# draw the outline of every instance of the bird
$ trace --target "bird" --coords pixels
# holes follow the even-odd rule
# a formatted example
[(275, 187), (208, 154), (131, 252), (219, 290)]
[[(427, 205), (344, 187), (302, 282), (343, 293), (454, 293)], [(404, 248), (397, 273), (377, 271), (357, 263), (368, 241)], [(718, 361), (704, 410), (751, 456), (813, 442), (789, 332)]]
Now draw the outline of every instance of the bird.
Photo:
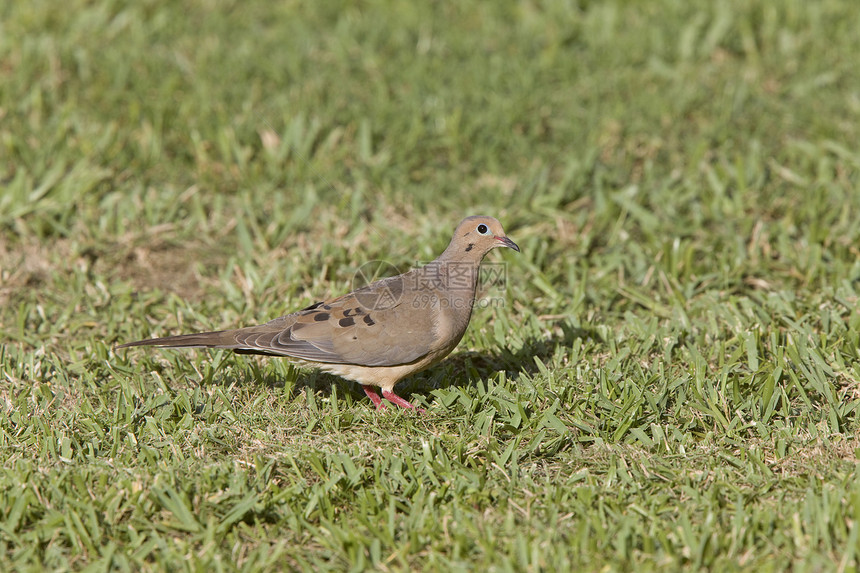
[(381, 389), (382, 397), (396, 406), (412, 409), (417, 407), (393, 392), (395, 384), (406, 377), (424, 370), (442, 361), (458, 345), (470, 321), (479, 280), (479, 268), (485, 254), (498, 247), (521, 250), (506, 234), (500, 222), (492, 216), (468, 216), (459, 223), (447, 248), (433, 261), (399, 275), (378, 280), (339, 297), (314, 303), (310, 306), (260, 325), (235, 329), (152, 338), (122, 344), (116, 348), (140, 347), (229, 349), (239, 354), (256, 354), (285, 357), (360, 384), (376, 408), (382, 410), (386, 407), (376, 390)]

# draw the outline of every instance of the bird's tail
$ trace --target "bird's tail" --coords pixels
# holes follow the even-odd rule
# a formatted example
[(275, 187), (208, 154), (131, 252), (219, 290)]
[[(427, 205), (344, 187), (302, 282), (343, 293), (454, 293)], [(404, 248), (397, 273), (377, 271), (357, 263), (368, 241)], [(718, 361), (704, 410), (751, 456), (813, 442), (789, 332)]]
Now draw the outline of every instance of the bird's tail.
[(123, 344), (116, 347), (118, 349), (132, 347), (147, 346), (167, 348), (209, 348), (233, 350), (236, 354), (250, 354), (274, 356), (280, 356), (287, 355), (248, 342), (249, 337), (255, 339), (260, 335), (280, 332), (280, 328), (269, 324), (238, 329), (187, 334), (140, 340)]
[(123, 344), (116, 347), (117, 349), (123, 348), (141, 346), (170, 347), (177, 348), (213, 348), (238, 349), (244, 347), (235, 340), (235, 330), (218, 331), (179, 335), (140, 340)]

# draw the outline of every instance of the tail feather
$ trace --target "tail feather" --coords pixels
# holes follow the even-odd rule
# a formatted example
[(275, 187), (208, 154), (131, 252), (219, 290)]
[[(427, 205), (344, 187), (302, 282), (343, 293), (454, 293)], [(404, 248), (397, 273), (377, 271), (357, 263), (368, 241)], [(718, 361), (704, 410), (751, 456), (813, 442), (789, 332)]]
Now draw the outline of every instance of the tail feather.
[(165, 337), (140, 340), (118, 345), (117, 349), (145, 346), (167, 348), (199, 348), (228, 349), (240, 354), (256, 354), (274, 356), (284, 356), (314, 362), (323, 362), (346, 363), (334, 350), (330, 340), (312, 341), (292, 338), (291, 329), (295, 321), (289, 316), (261, 325), (236, 329), (177, 335)]
[(225, 330), (223, 331), (218, 331), (170, 336), (166, 337), (147, 339), (127, 343), (117, 346), (116, 348), (122, 348), (142, 346), (169, 347), (182, 348), (211, 348), (240, 349), (245, 346), (237, 342), (234, 336), (235, 330)]

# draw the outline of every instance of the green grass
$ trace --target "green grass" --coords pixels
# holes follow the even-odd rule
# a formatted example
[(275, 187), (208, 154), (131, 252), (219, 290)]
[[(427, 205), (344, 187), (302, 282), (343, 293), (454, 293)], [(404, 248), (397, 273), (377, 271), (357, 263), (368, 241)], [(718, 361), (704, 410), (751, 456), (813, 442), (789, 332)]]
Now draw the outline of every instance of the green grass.
[[(847, 0), (575, 2), (148, 2), (36, 0), (0, 6), (0, 570), (416, 570), (439, 571), (641, 570), (856, 571), (860, 562), (860, 311), (860, 74), (860, 4)], [(201, 351), (112, 350), (117, 343), (150, 336), (256, 324), (350, 288), (353, 273), (364, 261), (383, 260), (402, 268), (439, 254), (462, 215), (496, 215), (523, 250), (489, 255), (507, 268), (507, 285), (485, 294), (502, 302), (477, 311), (461, 346), (446, 362), (398, 386), (398, 391), (427, 408), (427, 415), (375, 410), (355, 385), (280, 360)]]

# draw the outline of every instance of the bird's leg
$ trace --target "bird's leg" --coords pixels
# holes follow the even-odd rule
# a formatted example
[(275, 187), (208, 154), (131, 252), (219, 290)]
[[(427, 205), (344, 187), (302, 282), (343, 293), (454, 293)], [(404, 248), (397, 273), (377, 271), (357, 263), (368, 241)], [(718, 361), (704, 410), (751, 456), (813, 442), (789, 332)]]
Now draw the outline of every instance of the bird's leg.
[(367, 396), (368, 396), (376, 407), (376, 408), (381, 410), (386, 408), (386, 407), (382, 400), (372, 386), (366, 385), (362, 385), (362, 387)]
[(415, 406), (408, 401), (388, 390), (383, 390), (382, 393), (383, 397), (395, 404), (404, 408), (415, 409), (420, 413), (424, 413), (424, 410)]

